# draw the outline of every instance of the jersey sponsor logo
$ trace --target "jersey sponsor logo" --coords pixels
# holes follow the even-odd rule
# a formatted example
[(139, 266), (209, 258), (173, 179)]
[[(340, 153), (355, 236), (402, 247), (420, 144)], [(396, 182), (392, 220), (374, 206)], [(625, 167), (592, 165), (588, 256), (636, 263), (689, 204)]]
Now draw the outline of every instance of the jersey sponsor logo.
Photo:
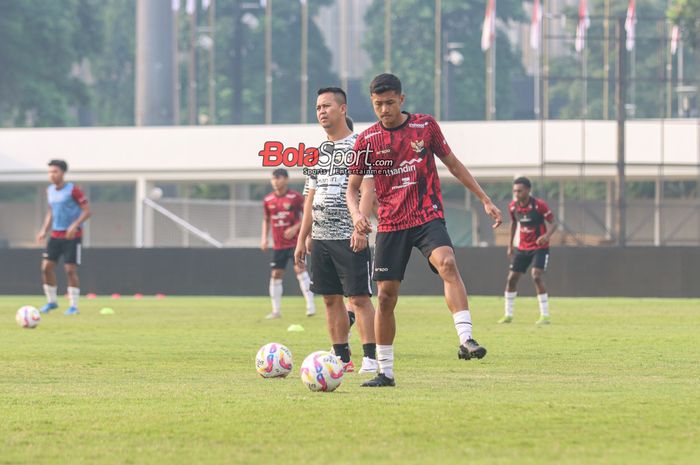
[(415, 165), (405, 165), (395, 169), (378, 170), (375, 174), (381, 175), (390, 176), (412, 172), (416, 172), (417, 170)]
[(424, 146), (424, 140), (418, 140), (416, 141), (411, 141), (410, 143), (413, 150), (417, 153), (422, 153), (425, 147)]
[(366, 140), (367, 140), (371, 137), (376, 135), (381, 134), (381, 131), (376, 131), (365, 135), (364, 138)]
[(411, 128), (419, 128), (423, 129), (424, 128), (430, 123), (427, 122), (423, 122), (425, 123), (409, 123), (408, 127), (409, 126)]
[(416, 180), (412, 182), (410, 177), (403, 177), (402, 180), (402, 184), (397, 186), (392, 186), (392, 190), (401, 189), (409, 187), (409, 186), (417, 184)]
[(424, 159), (421, 158), (416, 158), (409, 160), (405, 160), (401, 162), (399, 166), (402, 167), (407, 165), (411, 165), (419, 163)]
[(374, 271), (377, 272), (385, 272), (389, 271), (389, 268), (387, 267), (375, 267)]

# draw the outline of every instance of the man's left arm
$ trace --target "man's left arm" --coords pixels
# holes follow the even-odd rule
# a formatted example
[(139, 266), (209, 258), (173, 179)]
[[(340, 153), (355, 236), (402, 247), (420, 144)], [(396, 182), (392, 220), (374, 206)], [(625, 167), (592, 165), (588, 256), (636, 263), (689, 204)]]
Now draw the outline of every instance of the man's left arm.
[(86, 220), (91, 217), (91, 212), (88, 201), (81, 189), (79, 187), (75, 186), (72, 193), (73, 198), (80, 207), (82, 211), (78, 218), (72, 223), (66, 231), (66, 239), (73, 239), (77, 235), (77, 231)]
[(457, 157), (451, 152), (447, 155), (442, 157), (438, 157), (447, 167), (452, 175), (456, 178), (482, 202), (485, 211), (494, 221), (493, 228), (497, 228), (502, 222), (502, 214), (469, 171)]
[(296, 223), (286, 229), (284, 233), (285, 238), (288, 239), (295, 237), (300, 230), (302, 226), (302, 221), (304, 209), (304, 197), (300, 195), (295, 201), (296, 203), (295, 207), (297, 211), (296, 215), (297, 221)]
[(536, 241), (537, 245), (541, 246), (549, 242), (551, 236), (555, 233), (558, 228), (557, 221), (548, 205), (545, 202), (538, 199), (538, 202), (536, 206), (537, 210), (544, 216), (545, 222), (543, 223), (545, 227), (545, 232), (542, 236), (538, 237)]

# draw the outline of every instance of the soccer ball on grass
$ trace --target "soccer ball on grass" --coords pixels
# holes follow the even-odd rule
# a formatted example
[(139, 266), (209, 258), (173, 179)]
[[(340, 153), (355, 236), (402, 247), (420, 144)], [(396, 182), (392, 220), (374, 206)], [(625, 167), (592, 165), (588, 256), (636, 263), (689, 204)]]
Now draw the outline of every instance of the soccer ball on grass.
[(34, 307), (30, 306), (24, 306), (17, 310), (16, 315), (16, 321), (18, 325), (24, 328), (31, 329), (35, 328), (41, 320), (40, 312)]
[(292, 352), (285, 346), (278, 343), (268, 343), (260, 348), (256, 356), (256, 370), (263, 378), (285, 377), (292, 371)]

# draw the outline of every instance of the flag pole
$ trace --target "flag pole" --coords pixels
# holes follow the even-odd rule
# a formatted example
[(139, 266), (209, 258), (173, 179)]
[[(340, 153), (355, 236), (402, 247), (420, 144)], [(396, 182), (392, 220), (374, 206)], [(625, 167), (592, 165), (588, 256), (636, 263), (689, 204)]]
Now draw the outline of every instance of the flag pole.
[(265, 10), (265, 113), (265, 124), (272, 124), (272, 74), (271, 70), (272, 66), (272, 23), (271, 19), (272, 15), (272, 0), (266, 0), (264, 4)]
[[(301, 97), (300, 108), (301, 113), (300, 117), (302, 124), (306, 124), (308, 116), (308, 32), (308, 4), (307, 0), (301, 0), (301, 86), (300, 93)], [(347, 92), (347, 88), (343, 90)]]
[(196, 103), (197, 93), (196, 58), (197, 32), (197, 12), (196, 1), (192, 10), (187, 12), (189, 15), (190, 31), (189, 38), (189, 48), (190, 46), (188, 65), (188, 125), (197, 125), (197, 101)]
[(441, 110), (441, 85), (442, 71), (441, 67), (442, 63), (442, 46), (441, 42), (442, 34), (442, 17), (441, 0), (435, 0), (435, 9), (434, 40), (435, 44), (434, 57), (434, 117), (440, 120)]
[(208, 68), (209, 80), (208, 84), (209, 116), (209, 124), (213, 125), (216, 121), (216, 90), (215, 67), (215, 10), (216, 0), (210, 0), (208, 8), (208, 19), (211, 42), (210, 48), (208, 52), (209, 58)]
[(179, 46), (178, 42), (179, 36), (179, 20), (180, 0), (173, 0), (172, 4), (173, 26), (173, 109), (173, 120), (175, 125), (180, 125), (180, 79)]
[(385, 9), (384, 26), (384, 73), (391, 73), (391, 66), (392, 32), (391, 28), (392, 24), (391, 20), (392, 2), (391, 0), (384, 0)]

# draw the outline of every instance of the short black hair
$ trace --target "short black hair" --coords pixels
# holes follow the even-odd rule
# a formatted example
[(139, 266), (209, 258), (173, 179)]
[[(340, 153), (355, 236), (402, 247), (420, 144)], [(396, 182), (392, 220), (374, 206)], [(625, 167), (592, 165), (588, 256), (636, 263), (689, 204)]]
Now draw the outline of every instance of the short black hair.
[(348, 127), (352, 132), (354, 129), (354, 124), (353, 119), (346, 115), (345, 120)]
[(531, 187), (531, 182), (528, 178), (524, 177), (517, 177), (513, 182), (514, 186), (516, 184), (521, 184), (528, 188), (529, 190)]
[(288, 178), (289, 176), (287, 170), (283, 168), (277, 168), (279, 169), (275, 169), (272, 173), (272, 177), (276, 177), (274, 178), (280, 177), (284, 177)]
[(63, 160), (57, 159), (53, 159), (49, 161), (48, 166), (55, 166), (62, 170), (60, 171), (67, 172), (68, 170), (68, 164)]
[(376, 76), (372, 81), (369, 86), (370, 94), (381, 94), (389, 91), (393, 91), (400, 95), (402, 91), (402, 87), (401, 82), (398, 77), (392, 74), (387, 73), (383, 73)]
[[(336, 98), (340, 104), (347, 104), (347, 96), (345, 92), (342, 88), (338, 87), (324, 87), (326, 88), (321, 88), (317, 91), (317, 95), (319, 96), (326, 93), (333, 93)], [(338, 100), (338, 96), (342, 96), (342, 98)]]

